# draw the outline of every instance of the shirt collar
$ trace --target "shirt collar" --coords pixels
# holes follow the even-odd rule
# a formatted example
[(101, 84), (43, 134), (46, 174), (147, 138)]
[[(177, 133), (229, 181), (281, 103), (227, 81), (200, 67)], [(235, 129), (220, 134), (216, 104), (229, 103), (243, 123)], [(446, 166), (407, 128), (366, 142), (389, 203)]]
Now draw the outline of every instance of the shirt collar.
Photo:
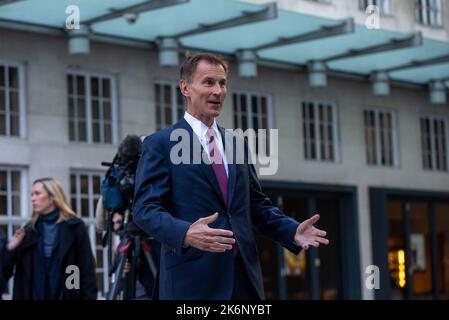
[[(184, 119), (188, 122), (192, 129), (199, 138), (200, 138), (202, 142), (205, 138), (208, 128), (204, 123), (190, 114), (186, 111), (184, 115)], [(212, 126), (211, 126), (214, 130), (217, 137), (221, 137), (216, 120), (214, 119)]]

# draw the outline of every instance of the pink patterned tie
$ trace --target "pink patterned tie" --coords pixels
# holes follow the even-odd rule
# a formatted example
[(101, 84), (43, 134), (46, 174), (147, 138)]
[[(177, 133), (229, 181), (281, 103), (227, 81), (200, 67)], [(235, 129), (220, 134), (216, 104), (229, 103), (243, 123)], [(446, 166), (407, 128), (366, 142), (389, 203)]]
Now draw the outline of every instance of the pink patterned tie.
[[(216, 137), (215, 132), (213, 128), (208, 128), (206, 134), (209, 151), (210, 160), (215, 174), (226, 205), (227, 205), (227, 194), (228, 178), (225, 169), (222, 156), (216, 144)], [(237, 243), (233, 245), (233, 252), (234, 256), (237, 256), (239, 252), (238, 248)]]
[(214, 170), (220, 189), (222, 193), (225, 204), (227, 205), (227, 195), (228, 179), (221, 154), (216, 144), (216, 138), (214, 130), (215, 129), (209, 128), (206, 133), (207, 140), (208, 142), (209, 154), (213, 170)]

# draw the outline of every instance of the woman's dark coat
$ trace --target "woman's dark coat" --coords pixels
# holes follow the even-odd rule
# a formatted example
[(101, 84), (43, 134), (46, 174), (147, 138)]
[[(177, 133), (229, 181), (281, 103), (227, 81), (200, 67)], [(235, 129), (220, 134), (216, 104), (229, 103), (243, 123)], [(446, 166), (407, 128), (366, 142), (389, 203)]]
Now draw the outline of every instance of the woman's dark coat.
[[(73, 218), (67, 221), (61, 222), (60, 231), (60, 241), (57, 249), (61, 259), (61, 291), (63, 300), (95, 300), (97, 297), (97, 291), (95, 269), (95, 262), (85, 224), (80, 218)], [(34, 300), (33, 257), (39, 241), (37, 232), (28, 225), (25, 228), (26, 233), (25, 237), (19, 247), (12, 252), (6, 251), (4, 258), (4, 274), (6, 279), (11, 278), (15, 264), (13, 300)], [(79, 271), (79, 289), (72, 287), (75, 284), (73, 267), (68, 266), (76, 266)]]

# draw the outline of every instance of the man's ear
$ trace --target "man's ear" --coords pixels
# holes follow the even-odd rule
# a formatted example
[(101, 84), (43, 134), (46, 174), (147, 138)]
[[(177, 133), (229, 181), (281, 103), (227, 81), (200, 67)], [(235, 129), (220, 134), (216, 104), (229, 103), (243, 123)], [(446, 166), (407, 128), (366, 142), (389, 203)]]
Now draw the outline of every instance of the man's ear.
[(190, 96), (190, 88), (188, 84), (185, 80), (181, 79), (179, 82), (179, 85), (181, 93), (186, 97)]

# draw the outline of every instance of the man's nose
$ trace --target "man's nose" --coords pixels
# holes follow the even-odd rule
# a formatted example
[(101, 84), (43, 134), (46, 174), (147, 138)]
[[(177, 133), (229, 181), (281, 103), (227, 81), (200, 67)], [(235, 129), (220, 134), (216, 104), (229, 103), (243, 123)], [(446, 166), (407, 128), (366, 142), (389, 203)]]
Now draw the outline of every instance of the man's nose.
[(223, 93), (223, 89), (220, 85), (219, 83), (218, 83), (214, 85), (212, 89), (212, 93), (215, 95), (219, 95)]

